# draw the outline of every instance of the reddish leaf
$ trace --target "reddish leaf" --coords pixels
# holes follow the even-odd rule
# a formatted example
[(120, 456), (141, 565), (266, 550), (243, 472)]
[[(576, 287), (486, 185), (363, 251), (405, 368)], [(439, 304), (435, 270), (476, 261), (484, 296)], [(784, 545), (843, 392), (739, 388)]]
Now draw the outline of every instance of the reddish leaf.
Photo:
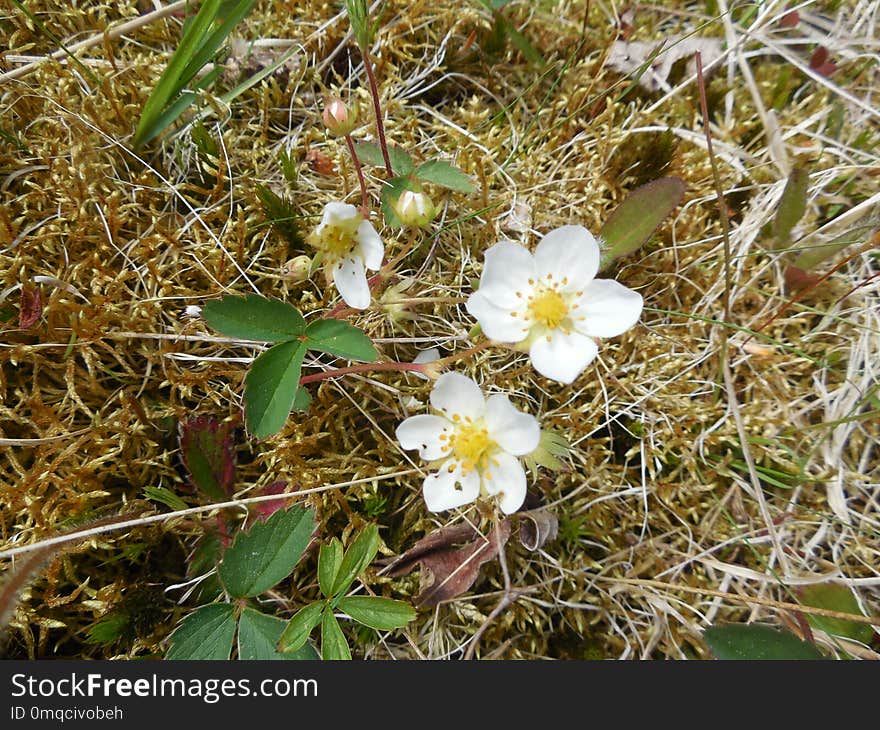
[[(284, 497), (276, 500), (269, 500), (252, 504), (250, 508), (252, 513), (258, 521), (264, 521), (277, 511), (284, 509), (289, 506), (289, 497)], [(277, 481), (259, 490), (254, 496), (258, 496), (279, 495), (284, 494), (287, 488), (287, 482), (283, 481)]]
[(813, 53), (810, 58), (809, 64), (811, 69), (826, 77), (832, 75), (837, 69), (837, 64), (830, 60), (828, 50), (823, 46), (818, 46)]
[(328, 156), (317, 150), (309, 150), (306, 156), (306, 162), (313, 171), (320, 175), (329, 177), (336, 173), (336, 169), (334, 164)]
[(822, 278), (820, 275), (809, 272), (797, 266), (790, 265), (785, 270), (784, 274), (786, 289), (789, 292), (795, 292), (806, 289), (810, 289), (818, 285)]
[(779, 26), (783, 28), (792, 28), (797, 26), (800, 20), (799, 14), (795, 9), (785, 14), (779, 21)]
[(461, 525), (445, 528), (426, 537), (393, 564), (391, 575), (400, 575), (410, 572), (418, 563), (421, 567), (421, 578), (422, 590), (414, 601), (416, 606), (429, 608), (456, 597), (467, 591), (477, 580), (481, 566), (496, 556), (506, 543), (510, 535), (511, 525), (508, 519), (498, 524), (498, 530), (491, 530), (488, 539), (480, 537), (460, 548), (451, 548), (446, 546), (474, 536), (474, 530), (468, 525)]
[(40, 291), (37, 287), (23, 286), (21, 290), (19, 321), (19, 327), (22, 329), (28, 329), (41, 319), (43, 309)]
[(222, 423), (214, 416), (197, 416), (187, 420), (182, 424), (179, 442), (183, 462), (190, 476), (191, 482), (209, 498), (220, 501), (227, 499), (232, 494), (235, 477), (236, 458), (232, 436), (233, 427), (232, 423)]

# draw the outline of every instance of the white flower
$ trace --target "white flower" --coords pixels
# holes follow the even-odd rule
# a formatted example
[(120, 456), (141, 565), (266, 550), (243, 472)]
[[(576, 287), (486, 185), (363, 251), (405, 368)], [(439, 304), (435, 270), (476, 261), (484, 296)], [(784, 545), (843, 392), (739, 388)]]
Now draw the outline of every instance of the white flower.
[(526, 492), (526, 475), (518, 457), (531, 453), (540, 443), (540, 427), (535, 417), (517, 410), (504, 394), (495, 394), (486, 399), (475, 381), (458, 373), (450, 372), (439, 376), (430, 395), (431, 405), (440, 415), (416, 415), (404, 420), (396, 430), (397, 438), (404, 449), (418, 449), (422, 459), (439, 462), (439, 469), (425, 478), (423, 492), (428, 509), (437, 512), (465, 505), (477, 499), (481, 494), (498, 497), (501, 509), (508, 514), (517, 510), (523, 503)]
[(600, 252), (597, 240), (582, 226), (567, 225), (548, 233), (539, 243), (534, 254), (519, 244), (508, 241), (497, 243), (487, 251), (479, 288), (469, 298), (465, 307), (477, 319), (487, 337), (500, 342), (519, 343), (519, 349), (528, 350), (534, 368), (545, 377), (566, 384), (571, 383), (597, 355), (598, 347), (593, 338), (610, 337), (622, 334), (638, 321), (643, 305), (642, 296), (613, 280), (595, 278), (600, 263)]
[(381, 267), (384, 256), (384, 246), (378, 234), (370, 222), (363, 217), (355, 206), (339, 202), (332, 202), (325, 205), (321, 222), (308, 239), (308, 243), (321, 252), (326, 277), (332, 279), (347, 305), (356, 309), (366, 309), (370, 303), (370, 290), (364, 269), (377, 270)]

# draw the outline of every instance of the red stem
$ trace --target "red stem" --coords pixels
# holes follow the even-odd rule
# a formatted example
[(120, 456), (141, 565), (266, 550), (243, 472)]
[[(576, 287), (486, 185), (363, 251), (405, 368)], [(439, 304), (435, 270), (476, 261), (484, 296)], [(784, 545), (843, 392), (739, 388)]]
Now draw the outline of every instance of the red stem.
[(313, 382), (334, 377), (365, 372), (386, 371), (406, 371), (423, 372), (425, 366), (420, 363), (411, 363), (390, 362), (386, 363), (365, 363), (357, 365), (335, 369), (301, 377), (300, 382), (300, 386)]
[(387, 174), (390, 178), (394, 175), (391, 164), (386, 142), (379, 98), (379, 93), (370, 58), (368, 48), (361, 46), (361, 53), (370, 86), (374, 109), (376, 118), (379, 141), (385, 164)]
[(365, 180), (360, 162), (355, 150), (353, 141), (349, 133), (345, 137), (348, 148), (355, 167), (361, 190), (362, 202), (362, 214), (365, 218), (369, 219), (369, 210), (367, 190)]

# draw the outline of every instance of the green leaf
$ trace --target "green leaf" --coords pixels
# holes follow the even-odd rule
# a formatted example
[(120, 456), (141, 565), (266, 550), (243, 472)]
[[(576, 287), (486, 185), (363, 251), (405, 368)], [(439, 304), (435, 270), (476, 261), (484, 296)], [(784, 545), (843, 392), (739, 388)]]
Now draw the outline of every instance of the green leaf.
[(367, 335), (361, 330), (341, 320), (331, 319), (323, 319), (312, 323), (305, 330), (307, 348), (354, 360), (373, 362), (378, 358), (378, 353)]
[(379, 544), (379, 533), (377, 524), (371, 524), (358, 534), (346, 551), (331, 592), (334, 597), (347, 591), (353, 582), (375, 558)]
[[(193, 21), (184, 33), (179, 45), (144, 106), (133, 142), (134, 149), (138, 149), (148, 140), (147, 133), (165, 108), (190, 79), (183, 79), (183, 72), (204, 41), (217, 16), (221, 0), (205, 0)], [(159, 132), (154, 132), (153, 137)]]
[(377, 166), (384, 166), (384, 160), (381, 149), (378, 144), (370, 142), (355, 142), (354, 145), (355, 152), (361, 164), (367, 164)]
[(202, 309), (202, 316), (211, 327), (229, 337), (269, 342), (287, 342), (300, 337), (305, 329), (305, 321), (299, 311), (291, 305), (282, 301), (253, 294), (245, 297), (229, 296), (208, 302)]
[(376, 630), (390, 630), (403, 627), (417, 616), (412, 606), (402, 601), (380, 597), (368, 596), (348, 596), (341, 599), (337, 605), (339, 609), (358, 622)]
[(845, 232), (826, 243), (816, 244), (808, 246), (799, 246), (795, 248), (800, 252), (792, 265), (808, 272), (813, 271), (817, 266), (827, 259), (841, 252), (850, 246), (857, 243), (863, 243), (868, 239), (873, 226), (857, 226)]
[(337, 538), (333, 538), (330, 542), (322, 545), (320, 549), (318, 563), (318, 576), (319, 586), (324, 596), (328, 598), (333, 598), (332, 589), (342, 564), (343, 554), (343, 549), (341, 541)]
[(267, 615), (248, 607), (244, 609), (239, 619), (238, 630), (238, 659), (243, 660), (305, 660), (318, 659), (317, 654), (311, 645), (305, 644), (296, 651), (281, 653), (276, 650), (276, 646), (285, 627), (285, 622), (281, 619)]
[(218, 575), (228, 593), (235, 598), (253, 597), (267, 591), (289, 575), (305, 550), (316, 527), (314, 513), (299, 506), (294, 506), (286, 510), (278, 510), (267, 521), (254, 524), (249, 531), (239, 533), (231, 547), (227, 549), (218, 568)]
[(278, 643), (278, 651), (285, 653), (290, 652), (295, 652), (305, 645), (312, 630), (321, 622), (322, 614), (326, 604), (322, 600), (310, 604), (299, 610), (289, 621), (280, 636)]
[(681, 179), (673, 177), (665, 177), (640, 186), (630, 193), (611, 215), (600, 231), (599, 238), (603, 240), (607, 247), (603, 255), (600, 269), (604, 268), (615, 259), (629, 254), (635, 251), (648, 240), (653, 233), (680, 202), (684, 194), (685, 184)]
[(165, 658), (169, 660), (228, 660), (231, 654), (235, 630), (235, 608), (229, 604), (211, 604), (197, 609), (186, 617), (170, 636), (171, 645)]
[(812, 645), (802, 641), (789, 632), (758, 624), (729, 624), (707, 628), (703, 635), (704, 639), (717, 659), (728, 660), (775, 660), (824, 659), (823, 655)]
[(283, 343), (275, 345), (255, 359), (246, 377), (244, 398), (246, 421), (249, 432), (258, 438), (265, 438), (278, 432), (284, 425), (292, 408), (299, 386), (302, 361), (306, 350), (305, 344), (297, 341)]
[(322, 647), (321, 645), (322, 660), (351, 660), (351, 654), (346, 640), (340, 626), (331, 609), (328, 606), (324, 611), (321, 626)]
[(503, 30), (515, 48), (520, 51), (527, 60), (531, 63), (538, 66), (543, 66), (545, 61), (542, 55), (522, 33), (506, 20), (501, 20)]
[(159, 502), (174, 510), (182, 510), (187, 508), (188, 506), (180, 497), (166, 488), (162, 487), (151, 487), (144, 488), (144, 496), (148, 499)]
[(773, 232), (777, 249), (787, 246), (791, 239), (791, 231), (805, 213), (808, 193), (809, 174), (806, 168), (798, 166), (792, 169), (780, 200), (773, 223)]
[[(377, 143), (369, 142), (355, 142), (354, 149), (359, 161), (363, 164), (384, 167), (385, 163), (381, 148)], [(413, 171), (414, 165), (410, 155), (400, 148), (391, 146), (388, 151), (393, 173), (397, 176), (407, 176)]]
[(311, 404), (312, 398), (308, 391), (302, 387), (298, 387), (292, 406), (292, 410), (299, 411), (307, 411)]
[[(798, 597), (803, 605), (851, 614), (858, 616), (865, 616), (852, 589), (842, 584), (834, 582), (804, 586), (798, 590)], [(870, 644), (875, 633), (871, 626), (853, 621), (822, 616), (805, 613), (808, 622), (815, 628), (823, 631), (830, 635), (846, 638), (865, 644)]]
[(452, 164), (441, 160), (429, 160), (418, 167), (414, 175), (420, 180), (463, 193), (471, 193), (476, 191), (476, 187), (468, 176)]

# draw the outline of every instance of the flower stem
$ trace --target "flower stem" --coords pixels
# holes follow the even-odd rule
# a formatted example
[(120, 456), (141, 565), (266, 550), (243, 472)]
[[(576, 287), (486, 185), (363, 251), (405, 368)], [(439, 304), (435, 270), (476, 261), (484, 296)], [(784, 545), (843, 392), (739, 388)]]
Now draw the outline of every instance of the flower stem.
[(467, 358), (476, 353), (488, 348), (493, 344), (492, 341), (487, 339), (480, 342), (470, 348), (438, 360), (431, 363), (434, 365), (444, 367), (453, 362)]
[(361, 212), (365, 219), (369, 219), (369, 212), (368, 197), (366, 185), (361, 164), (355, 150), (353, 141), (350, 134), (346, 134), (345, 138), (353, 163), (355, 167), (361, 190), (362, 204), (362, 208)]
[(425, 368), (425, 364), (417, 363), (388, 362), (386, 363), (365, 363), (326, 371), (300, 377), (300, 386), (313, 382), (335, 377), (366, 372), (391, 371), (404, 371), (423, 372)]
[(394, 175), (386, 142), (378, 89), (368, 48), (365, 46), (360, 46), (361, 53), (365, 69), (368, 77), (376, 119), (379, 142), (385, 164), (387, 174), (389, 178)]

